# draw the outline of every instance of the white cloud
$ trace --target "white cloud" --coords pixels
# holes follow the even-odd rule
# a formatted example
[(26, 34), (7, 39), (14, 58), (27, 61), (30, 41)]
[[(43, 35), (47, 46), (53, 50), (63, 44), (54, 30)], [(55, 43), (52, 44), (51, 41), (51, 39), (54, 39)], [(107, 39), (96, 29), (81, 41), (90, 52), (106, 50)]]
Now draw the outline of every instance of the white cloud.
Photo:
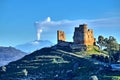
[(90, 26), (94, 26), (98, 27), (96, 26), (100, 27), (98, 26), (102, 27), (106, 27), (115, 26), (119, 27), (120, 25), (120, 18), (109, 18), (95, 19), (87, 20), (83, 19), (73, 20), (64, 20), (56, 21), (52, 21), (50, 17), (49, 17), (44, 21), (37, 22), (37, 28), (39, 29), (40, 28), (44, 30), (42, 31), (48, 31), (52, 29), (53, 29), (53, 30), (57, 28), (57, 29), (61, 29), (60, 28), (64, 30), (64, 27), (66, 29), (67, 28), (76, 27), (74, 26), (79, 26), (79, 24), (84, 24), (85, 23), (89, 25), (87, 26), (92, 25)]
[(97, 19), (88, 21), (88, 23), (92, 25), (92, 26), (101, 27), (120, 27), (120, 18), (103, 18), (101, 19)]
[[(89, 25), (87, 26), (91, 29), (99, 28), (103, 28), (114, 27), (112, 28), (117, 27), (117, 28), (120, 27), (120, 18), (108, 18), (94, 19), (89, 20), (91, 19), (88, 20), (86, 19), (70, 20), (65, 20), (53, 21), (49, 16), (47, 19), (43, 21), (37, 22), (36, 23), (37, 30), (39, 30), (39, 29), (43, 31), (43, 35), (46, 34), (48, 34), (45, 36), (49, 38), (50, 35), (55, 34), (56, 34), (57, 29), (58, 30), (61, 30), (66, 31), (64, 32), (70, 36), (67, 36), (68, 38), (71, 37), (71, 40), (73, 35), (74, 29), (74, 27), (76, 27), (80, 25), (80, 24), (84, 24), (84, 23)], [(55, 36), (57, 35), (52, 35)]]

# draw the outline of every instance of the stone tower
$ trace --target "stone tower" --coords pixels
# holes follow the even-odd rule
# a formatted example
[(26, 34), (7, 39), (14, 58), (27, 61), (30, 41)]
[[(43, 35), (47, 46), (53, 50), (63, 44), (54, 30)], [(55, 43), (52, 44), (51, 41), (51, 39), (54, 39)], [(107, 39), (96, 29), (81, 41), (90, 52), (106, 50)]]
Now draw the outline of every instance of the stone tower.
[(74, 42), (78, 44), (89, 45), (94, 45), (95, 44), (95, 40), (94, 36), (93, 31), (92, 29), (88, 29), (87, 26), (87, 24), (82, 24), (84, 25), (79, 25), (79, 27), (75, 27), (74, 35), (73, 38)]
[(61, 41), (65, 41), (66, 39), (64, 31), (62, 31), (58, 30), (57, 33), (57, 39), (58, 43)]

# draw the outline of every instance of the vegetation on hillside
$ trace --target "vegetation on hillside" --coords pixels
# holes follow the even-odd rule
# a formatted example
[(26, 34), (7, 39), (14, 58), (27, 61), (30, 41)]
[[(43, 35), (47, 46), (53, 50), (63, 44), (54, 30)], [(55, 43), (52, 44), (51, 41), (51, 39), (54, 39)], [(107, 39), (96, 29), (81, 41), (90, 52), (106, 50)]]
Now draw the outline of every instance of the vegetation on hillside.
[(100, 35), (98, 38), (98, 41), (97, 42), (100, 47), (100, 51), (102, 52), (102, 47), (106, 48), (103, 50), (106, 51), (109, 58), (108, 57), (109, 61), (109, 64), (111, 64), (111, 62), (117, 62), (120, 58), (119, 44), (118, 44), (116, 40), (113, 36), (109, 36), (109, 38), (104, 38), (104, 37)]
[(89, 79), (93, 76), (95, 76), (100, 80), (111, 80), (113, 78), (119, 78), (120, 73), (118, 72), (113, 72), (104, 70), (103, 65), (100, 64), (96, 61), (91, 61), (87, 58), (85, 58), (79, 55), (62, 50), (58, 49), (46, 48), (42, 48), (44, 49), (38, 50), (36, 51), (31, 54), (27, 55), (21, 59), (17, 61), (12, 62), (7, 65), (3, 67), (2, 66), (2, 71), (0, 71), (0, 79), (5, 80), (19, 80), (24, 79), (31, 80), (29, 79), (36, 80), (91, 80)]

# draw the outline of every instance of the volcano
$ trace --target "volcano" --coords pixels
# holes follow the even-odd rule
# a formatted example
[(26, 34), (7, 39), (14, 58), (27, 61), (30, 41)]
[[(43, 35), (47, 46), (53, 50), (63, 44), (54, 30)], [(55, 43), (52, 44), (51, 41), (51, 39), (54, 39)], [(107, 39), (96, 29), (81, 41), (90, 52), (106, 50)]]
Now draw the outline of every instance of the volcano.
[(48, 40), (35, 40), (30, 42), (29, 42), (15, 46), (15, 48), (16, 48), (23, 51), (27, 53), (30, 53), (36, 50), (38, 50), (44, 47), (49, 47), (55, 44), (53, 43)]

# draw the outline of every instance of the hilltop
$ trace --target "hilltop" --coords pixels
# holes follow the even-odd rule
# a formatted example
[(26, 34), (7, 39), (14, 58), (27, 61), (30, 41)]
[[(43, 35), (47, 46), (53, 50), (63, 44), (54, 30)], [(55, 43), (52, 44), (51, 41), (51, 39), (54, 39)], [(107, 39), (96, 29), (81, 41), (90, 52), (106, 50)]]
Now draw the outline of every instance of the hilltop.
[(1, 70), (1, 73), (0, 78), (3, 80), (22, 80), (26, 79), (29, 80), (89, 80), (89, 79), (92, 75), (96, 75), (99, 79), (100, 80), (111, 80), (113, 76), (119, 76), (120, 74), (119, 72), (110, 72), (103, 70), (103, 65), (99, 64), (97, 61), (93, 61), (89, 58), (84, 57), (84, 56), (73, 53), (66, 50), (66, 51), (62, 49), (54, 49), (54, 47), (50, 47), (46, 48), (43, 48), (23, 57), (22, 59), (12, 62), (5, 66), (6, 68), (6, 70), (2, 72)]

